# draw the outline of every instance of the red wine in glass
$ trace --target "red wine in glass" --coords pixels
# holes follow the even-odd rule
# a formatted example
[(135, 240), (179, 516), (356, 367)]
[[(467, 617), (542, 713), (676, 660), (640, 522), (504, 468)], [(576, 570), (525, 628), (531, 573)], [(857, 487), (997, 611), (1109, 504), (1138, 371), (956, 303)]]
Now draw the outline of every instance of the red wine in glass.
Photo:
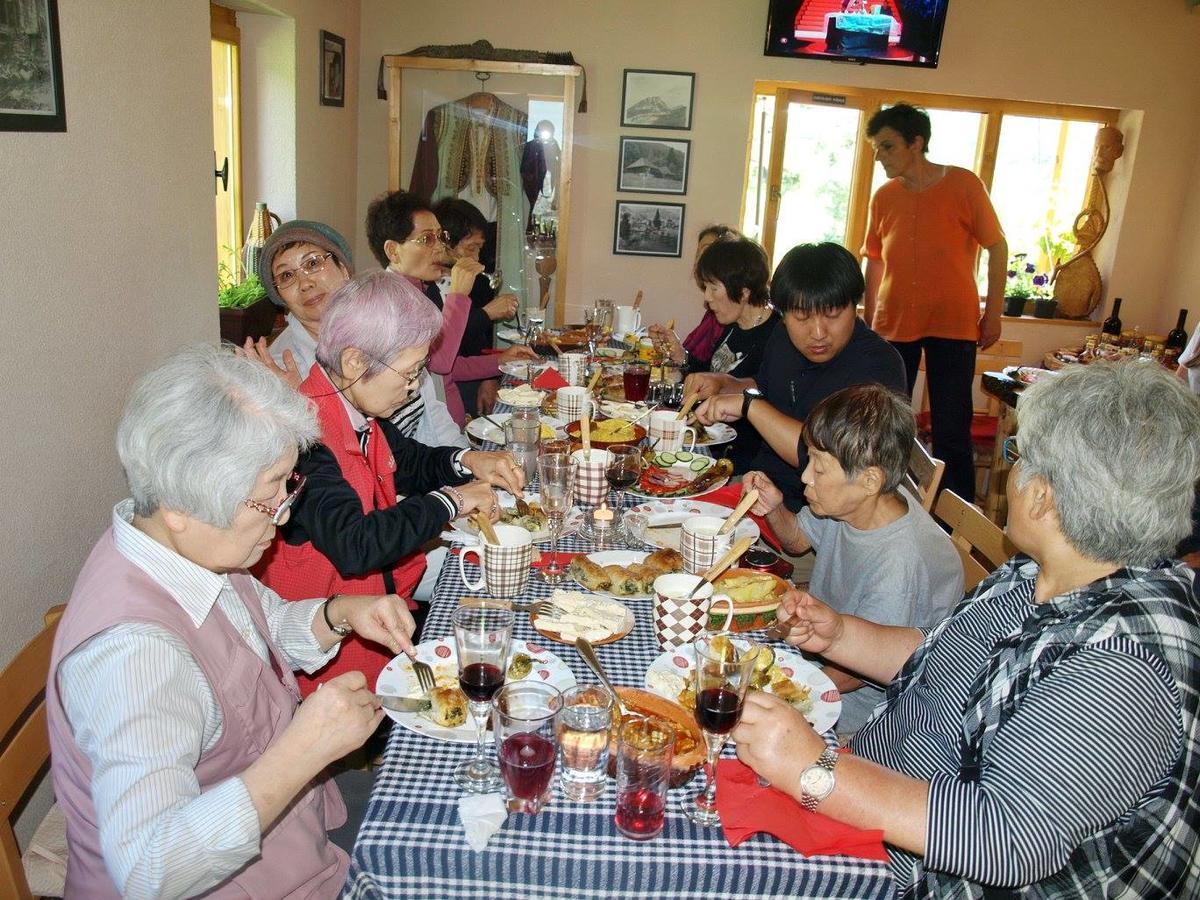
[(623, 374), (623, 383), (625, 400), (631, 402), (640, 402), (646, 399), (649, 387), (650, 375), (649, 368), (645, 366), (631, 366), (626, 368)]
[(606, 472), (606, 477), (609, 484), (614, 490), (621, 491), (626, 490), (636, 484), (639, 478), (639, 472), (634, 469), (626, 467), (620, 467), (612, 466)]
[(695, 714), (698, 724), (705, 730), (713, 734), (725, 734), (732, 730), (740, 718), (741, 708), (740, 698), (736, 692), (724, 687), (715, 687), (702, 690), (698, 696)]
[(494, 695), (504, 683), (504, 673), (498, 666), (487, 663), (472, 663), (463, 667), (459, 674), (459, 681), (461, 689), (470, 700), (481, 703), (490, 701)]
[(514, 733), (503, 740), (499, 753), (499, 763), (502, 777), (515, 798), (530, 801), (535, 800), (545, 793), (553, 776), (556, 758), (556, 752), (554, 744), (538, 733)]
[(665, 798), (652, 789), (640, 788), (621, 792), (617, 799), (614, 821), (619, 830), (628, 837), (635, 839), (644, 839), (656, 836), (663, 829), (665, 814)]

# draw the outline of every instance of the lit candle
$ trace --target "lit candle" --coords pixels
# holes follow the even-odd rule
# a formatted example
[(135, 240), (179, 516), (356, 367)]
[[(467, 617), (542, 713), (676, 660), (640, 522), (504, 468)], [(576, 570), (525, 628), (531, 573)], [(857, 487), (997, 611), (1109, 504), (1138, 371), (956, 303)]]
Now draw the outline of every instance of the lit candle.
[(596, 523), (603, 523), (606, 527), (613, 519), (614, 515), (613, 510), (607, 507), (606, 501), (604, 501), (599, 508), (594, 511), (593, 518)]

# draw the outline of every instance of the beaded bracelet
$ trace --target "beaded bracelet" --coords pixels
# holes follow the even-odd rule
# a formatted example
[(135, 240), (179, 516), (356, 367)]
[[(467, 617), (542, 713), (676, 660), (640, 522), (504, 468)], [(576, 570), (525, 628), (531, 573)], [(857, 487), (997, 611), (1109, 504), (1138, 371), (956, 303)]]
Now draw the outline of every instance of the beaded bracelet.
[(457, 518), (465, 507), (466, 503), (465, 499), (461, 492), (454, 487), (446, 485), (440, 489), (450, 496), (456, 507), (455, 516)]

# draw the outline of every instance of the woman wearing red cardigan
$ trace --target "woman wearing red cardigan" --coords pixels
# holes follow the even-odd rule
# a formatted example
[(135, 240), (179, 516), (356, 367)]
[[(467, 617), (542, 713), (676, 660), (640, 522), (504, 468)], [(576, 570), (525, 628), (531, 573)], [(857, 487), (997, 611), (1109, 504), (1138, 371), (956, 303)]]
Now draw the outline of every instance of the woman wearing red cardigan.
[[(394, 593), (409, 598), (426, 566), (420, 548), (457, 516), (479, 510), (497, 519), (498, 510), (492, 484), (518, 493), (524, 485), (523, 471), (508, 453), (485, 453), (449, 447), (430, 448), (402, 436), (388, 419), (405, 400), (426, 363), (430, 343), (442, 325), (436, 309), (407, 280), (385, 271), (351, 280), (331, 297), (322, 322), (315, 363), (300, 389), (315, 404), (323, 441), (300, 456), (296, 470), (306, 478), (305, 489), (292, 511), (292, 518), (265, 557), (260, 578), (287, 600), (344, 594)], [(337, 658), (312, 676), (299, 679), (303, 694), (346, 670), (362, 670), (371, 685), (393, 654), (356, 636), (345, 641)], [(418, 622), (425, 612), (410, 598), (408, 604)]]

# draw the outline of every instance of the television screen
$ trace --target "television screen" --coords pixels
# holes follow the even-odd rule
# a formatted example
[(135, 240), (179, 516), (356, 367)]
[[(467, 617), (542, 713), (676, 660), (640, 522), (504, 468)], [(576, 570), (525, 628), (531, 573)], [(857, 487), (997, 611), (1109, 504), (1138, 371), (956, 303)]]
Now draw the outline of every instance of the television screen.
[(948, 0), (771, 0), (764, 54), (770, 56), (928, 67), (937, 66)]

